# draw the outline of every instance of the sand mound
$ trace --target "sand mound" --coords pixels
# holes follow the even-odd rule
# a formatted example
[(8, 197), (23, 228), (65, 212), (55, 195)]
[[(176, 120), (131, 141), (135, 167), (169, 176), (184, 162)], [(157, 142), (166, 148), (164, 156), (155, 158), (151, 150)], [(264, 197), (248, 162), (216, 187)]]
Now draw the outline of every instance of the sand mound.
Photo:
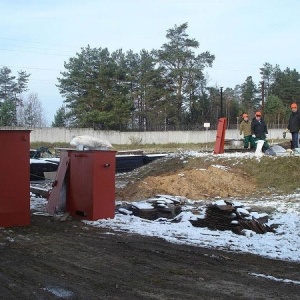
[(230, 172), (230, 170), (214, 166), (210, 166), (206, 169), (185, 170), (180, 173), (146, 177), (145, 179), (132, 183), (128, 185), (117, 193), (117, 199), (124, 200), (137, 200), (155, 196), (157, 194), (165, 194), (185, 196), (190, 199), (200, 199), (204, 197), (219, 197), (243, 196), (248, 195), (254, 192), (256, 188), (255, 183), (251, 181), (247, 175), (239, 174)]

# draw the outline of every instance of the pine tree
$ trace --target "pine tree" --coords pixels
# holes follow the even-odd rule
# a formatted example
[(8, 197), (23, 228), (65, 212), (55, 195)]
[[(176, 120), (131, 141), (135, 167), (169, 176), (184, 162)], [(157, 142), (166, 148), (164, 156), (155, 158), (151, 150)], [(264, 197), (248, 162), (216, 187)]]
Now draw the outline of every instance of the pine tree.
[(67, 121), (66, 110), (64, 106), (61, 106), (56, 112), (56, 113), (54, 117), (54, 121), (52, 123), (52, 127), (66, 127), (67, 125)]
[(176, 123), (180, 123), (182, 119), (183, 114), (186, 109), (190, 110), (189, 104), (190, 97), (198, 87), (200, 82), (204, 79), (203, 71), (205, 67), (211, 67), (215, 57), (207, 51), (197, 55), (192, 51), (199, 47), (199, 42), (194, 39), (191, 39), (186, 32), (189, 23), (185, 23), (168, 30), (166, 35), (168, 42), (164, 44), (156, 53), (159, 64), (164, 68), (165, 77), (168, 78), (169, 88), (172, 92), (169, 99), (172, 103), (176, 111), (173, 120)]
[(17, 125), (17, 107), (22, 104), (22, 100), (21, 96), (22, 92), (27, 91), (27, 85), (30, 75), (23, 71), (18, 72), (18, 77), (12, 76), (11, 71), (8, 67), (4, 67), (0, 69), (0, 105), (1, 103), (0, 110), (0, 125), (4, 126), (8, 126)]

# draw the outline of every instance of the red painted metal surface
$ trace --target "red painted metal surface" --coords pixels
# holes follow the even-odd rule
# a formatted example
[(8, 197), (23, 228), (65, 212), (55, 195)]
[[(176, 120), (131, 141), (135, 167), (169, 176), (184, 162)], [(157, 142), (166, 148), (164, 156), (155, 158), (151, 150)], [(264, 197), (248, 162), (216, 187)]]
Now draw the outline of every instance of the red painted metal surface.
[(30, 162), (29, 158), (30, 148), (30, 130), (0, 130), (0, 212), (0, 226), (3, 227), (26, 226), (30, 225)]
[(214, 154), (220, 154), (224, 153), (225, 134), (226, 128), (226, 122), (227, 124), (226, 118), (220, 118), (218, 121), (218, 125), (216, 139), (214, 150)]
[(53, 183), (53, 187), (48, 197), (48, 202), (46, 206), (46, 211), (50, 214), (54, 214), (57, 210), (58, 205), (60, 201), (66, 202), (66, 199), (61, 199), (61, 193), (63, 185), (63, 184), (67, 184), (67, 182), (68, 174), (67, 174), (69, 163), (70, 157), (69, 159), (68, 154), (66, 151), (62, 151), (60, 157), (60, 161), (56, 175), (55, 179)]
[(115, 214), (115, 167), (116, 159), (115, 157), (116, 151), (99, 151), (95, 150), (87, 151), (78, 151), (72, 150), (67, 152), (69, 152), (70, 160), (70, 174), (69, 187), (67, 191), (67, 209), (72, 216), (90, 220), (94, 220), (108, 218), (114, 218)]

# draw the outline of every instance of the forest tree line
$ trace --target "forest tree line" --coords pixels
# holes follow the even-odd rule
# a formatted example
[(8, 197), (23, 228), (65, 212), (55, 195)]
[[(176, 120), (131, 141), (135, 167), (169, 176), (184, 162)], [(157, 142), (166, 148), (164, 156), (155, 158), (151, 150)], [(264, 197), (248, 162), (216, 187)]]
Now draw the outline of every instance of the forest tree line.
[[(88, 46), (64, 63), (64, 69), (58, 79), (57, 87), (64, 100), (63, 104), (57, 111), (51, 126), (60, 127), (91, 127), (96, 129), (119, 130), (160, 130), (202, 128), (204, 123), (209, 122), (212, 126), (216, 125), (220, 117), (226, 117), (229, 125), (236, 124), (241, 114), (246, 113), (253, 117), (255, 110), (262, 110), (265, 119), (268, 124), (286, 124), (290, 111), (289, 107), (292, 102), (297, 102), (300, 98), (300, 77), (298, 72), (294, 69), (287, 68), (282, 71), (278, 65), (272, 65), (266, 61), (259, 70), (261, 77), (260, 82), (255, 83), (250, 75), (243, 83), (236, 85), (234, 89), (226, 87), (209, 86), (208, 69), (212, 67), (216, 57), (208, 51), (197, 54), (196, 51), (199, 47), (199, 42), (187, 35), (188, 24), (185, 23), (167, 30), (166, 41), (158, 50), (145, 50), (135, 53), (131, 50), (125, 52), (121, 49), (111, 52), (106, 48), (92, 48)], [(18, 73), (18, 77), (12, 77), (7, 67), (0, 69), (0, 124), (4, 126), (33, 124), (34, 115), (33, 110), (39, 103), (37, 95), (33, 94), (27, 100), (26, 108), (20, 96), (26, 91), (29, 75), (22, 71)], [(44, 122), (41, 116), (40, 123)]]

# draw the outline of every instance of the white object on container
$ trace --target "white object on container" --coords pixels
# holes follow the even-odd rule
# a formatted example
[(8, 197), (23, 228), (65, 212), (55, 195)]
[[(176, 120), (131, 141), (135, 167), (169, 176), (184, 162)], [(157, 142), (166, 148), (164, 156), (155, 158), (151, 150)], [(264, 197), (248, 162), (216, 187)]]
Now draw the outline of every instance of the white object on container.
[(77, 150), (83, 150), (88, 149), (92, 150), (96, 149), (105, 150), (112, 148), (112, 145), (106, 140), (101, 139), (96, 137), (90, 136), (76, 136), (71, 140), (70, 145), (76, 147)]

